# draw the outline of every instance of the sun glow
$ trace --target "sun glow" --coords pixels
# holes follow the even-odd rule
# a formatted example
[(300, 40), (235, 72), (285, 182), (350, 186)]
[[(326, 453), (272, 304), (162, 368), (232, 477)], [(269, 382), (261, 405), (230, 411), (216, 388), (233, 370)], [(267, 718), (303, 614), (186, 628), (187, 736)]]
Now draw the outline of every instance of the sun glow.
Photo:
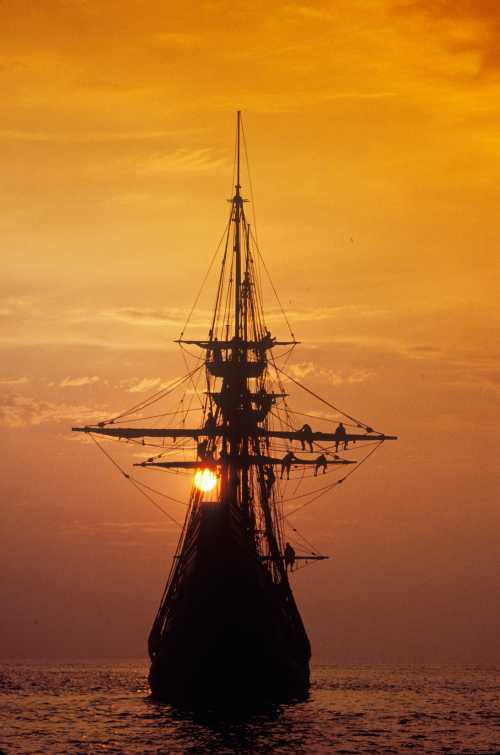
[(198, 469), (194, 476), (194, 483), (196, 487), (200, 490), (204, 492), (208, 492), (212, 491), (215, 487), (217, 483), (217, 478), (215, 474), (209, 469), (206, 468), (202, 469)]

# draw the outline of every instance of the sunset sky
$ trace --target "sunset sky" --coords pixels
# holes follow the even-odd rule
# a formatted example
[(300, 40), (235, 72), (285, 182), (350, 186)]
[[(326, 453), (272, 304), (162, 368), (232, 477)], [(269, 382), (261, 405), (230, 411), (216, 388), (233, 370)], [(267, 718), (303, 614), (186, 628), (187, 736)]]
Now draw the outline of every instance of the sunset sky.
[[(5, 656), (142, 656), (178, 535), (176, 528), (122, 479), (92, 444), (70, 433), (71, 425), (100, 419), (127, 407), (185, 370), (175, 343), (227, 220), (233, 161), (235, 110), (243, 111), (255, 203), (248, 205), (266, 262), (301, 346), (295, 351), (293, 367), (314, 390), (401, 440), (387, 445), (345, 487), (295, 516), (294, 523), (331, 559), (298, 573), (293, 584), (317, 662), (500, 662), (499, 543), (500, 372), (499, 361), (500, 7), (496, 0), (339, 0), (335, 2), (163, 2), (123, 0), (0, 0), (0, 108), (2, 277), (0, 287), (0, 392), (2, 511), (0, 652)], [(215, 284), (213, 276), (193, 318), (205, 323)], [(155, 477), (173, 496), (187, 496), (186, 481)], [(267, 297), (273, 333), (288, 335), (275, 313), (276, 303)], [(295, 407), (312, 408), (302, 395), (295, 396)], [(177, 519), (184, 509), (165, 504)], [(243, 193), (252, 198), (246, 172)]]

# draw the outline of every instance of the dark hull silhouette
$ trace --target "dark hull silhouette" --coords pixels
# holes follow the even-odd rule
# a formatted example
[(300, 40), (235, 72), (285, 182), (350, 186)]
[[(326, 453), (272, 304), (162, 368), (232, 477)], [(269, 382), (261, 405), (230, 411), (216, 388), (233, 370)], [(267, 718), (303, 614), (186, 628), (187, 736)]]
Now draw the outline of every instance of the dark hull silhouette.
[(151, 668), (149, 678), (152, 693), (158, 699), (179, 704), (255, 701), (253, 702), (280, 701), (305, 695), (309, 682), (310, 645), (287, 579), (277, 585), (249, 540), (241, 511), (234, 506), (218, 502), (201, 504), (190, 519), (184, 540), (150, 636)]

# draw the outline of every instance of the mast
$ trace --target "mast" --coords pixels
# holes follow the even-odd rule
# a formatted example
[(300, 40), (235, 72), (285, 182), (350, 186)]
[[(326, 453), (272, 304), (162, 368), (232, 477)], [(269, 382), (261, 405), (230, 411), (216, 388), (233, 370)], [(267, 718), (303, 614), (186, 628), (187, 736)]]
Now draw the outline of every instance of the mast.
[(237, 339), (240, 335), (241, 283), (241, 236), (240, 231), (242, 200), (240, 193), (240, 143), (241, 121), (241, 111), (237, 111), (237, 122), (236, 175), (235, 194), (233, 199), (235, 230), (234, 244), (235, 258), (235, 330), (234, 334)]
[[(251, 250), (252, 240), (241, 194), (241, 145), (242, 129), (241, 111), (237, 111), (234, 176), (235, 180), (228, 225), (224, 235), (225, 243), (214, 314), (207, 340), (185, 340), (182, 333), (177, 343), (193, 344), (204, 350), (207, 387), (202, 423), (195, 427), (125, 426), (122, 419), (128, 412), (92, 426), (74, 427), (74, 431), (129, 440), (162, 439), (170, 438), (173, 444), (178, 438), (191, 439), (196, 443), (197, 455), (191, 462), (185, 459), (159, 460), (162, 453), (137, 465), (170, 469), (210, 469), (220, 477), (219, 494), (222, 503), (238, 507), (247, 515), (247, 535), (253, 538), (261, 555), (266, 552), (260, 536), (265, 534), (273, 561), (279, 562), (283, 536), (279, 528), (279, 492), (275, 495), (275, 470), (281, 466), (283, 479), (283, 464), (290, 453), (295, 467), (314, 469), (315, 477), (321, 467), (325, 474), (328, 467), (356, 464), (356, 459), (342, 459), (336, 451), (347, 450), (349, 444), (377, 444), (397, 438), (379, 432), (328, 403), (290, 376), (290, 380), (355, 424), (341, 425), (332, 432), (322, 432), (305, 425), (300, 429), (290, 422), (287, 408), (285, 420), (280, 417), (278, 400), (287, 397), (280, 382), (276, 393), (268, 373), (268, 353), (276, 346), (295, 346), (297, 341), (277, 340), (265, 326), (261, 286)], [(290, 449), (291, 443), (300, 443), (303, 452), (299, 458)], [(140, 412), (152, 403), (151, 399), (132, 408), (134, 412)], [(313, 459), (313, 443), (323, 454)], [(169, 393), (170, 389), (158, 395), (154, 401)], [(320, 443), (331, 443), (330, 449), (321, 447)], [(179, 384), (193, 378), (191, 372)], [(273, 414), (280, 424), (273, 422)], [(281, 578), (286, 581), (286, 571)], [(291, 462), (289, 458), (288, 480)]]
[[(236, 180), (234, 201), (235, 215), (235, 339), (239, 339), (241, 328), (241, 243), (241, 227), (242, 205), (240, 177), (241, 111), (237, 111), (237, 125), (236, 174)], [(244, 467), (239, 474), (237, 469), (231, 470), (236, 479), (240, 478), (241, 487), (239, 492), (241, 504), (245, 514), (249, 516), (249, 499), (248, 470)], [(231, 423), (235, 438), (234, 449), (236, 456), (240, 451), (239, 445), (242, 444), (241, 451), (244, 457), (248, 457), (248, 438), (239, 432), (236, 417), (233, 416)], [(246, 379), (240, 373), (235, 386), (233, 382), (233, 387), (241, 397), (247, 393), (248, 388)], [(233, 352), (233, 360), (239, 363), (243, 355), (236, 353), (236, 348)], [(245, 361), (248, 354), (245, 349), (244, 355)], [(239, 399), (235, 396), (236, 402)]]

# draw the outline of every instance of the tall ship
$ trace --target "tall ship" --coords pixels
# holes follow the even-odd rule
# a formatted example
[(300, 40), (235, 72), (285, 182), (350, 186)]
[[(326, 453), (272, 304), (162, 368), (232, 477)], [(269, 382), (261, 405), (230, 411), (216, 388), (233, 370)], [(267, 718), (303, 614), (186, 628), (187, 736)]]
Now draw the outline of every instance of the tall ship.
[[(263, 309), (263, 276), (268, 274), (253, 230), (247, 218), (240, 177), (243, 131), (238, 111), (234, 168), (234, 188), (226, 228), (218, 249), (220, 272), (215, 288), (215, 303), (206, 338), (186, 338), (186, 325), (177, 343), (195, 361), (185, 374), (149, 398), (114, 417), (72, 430), (88, 434), (134, 486), (172, 518), (163, 500), (174, 502), (167, 484), (154, 487), (139, 476), (147, 470), (190, 477), (191, 486), (181, 533), (163, 594), (149, 637), (150, 687), (155, 698), (176, 704), (225, 701), (277, 701), (303, 697), (309, 687), (311, 646), (290, 585), (295, 570), (327, 557), (317, 551), (292, 523), (294, 512), (335, 491), (384, 441), (396, 439), (345, 412), (304, 385), (286, 364), (298, 343), (291, 330), (285, 339), (273, 335)], [(139, 445), (146, 457), (137, 463), (138, 473), (123, 469), (113, 456), (112, 444), (101, 444), (102, 436)], [(320, 401), (320, 410), (308, 413), (291, 409), (288, 390), (305, 390), (309, 401)]]

